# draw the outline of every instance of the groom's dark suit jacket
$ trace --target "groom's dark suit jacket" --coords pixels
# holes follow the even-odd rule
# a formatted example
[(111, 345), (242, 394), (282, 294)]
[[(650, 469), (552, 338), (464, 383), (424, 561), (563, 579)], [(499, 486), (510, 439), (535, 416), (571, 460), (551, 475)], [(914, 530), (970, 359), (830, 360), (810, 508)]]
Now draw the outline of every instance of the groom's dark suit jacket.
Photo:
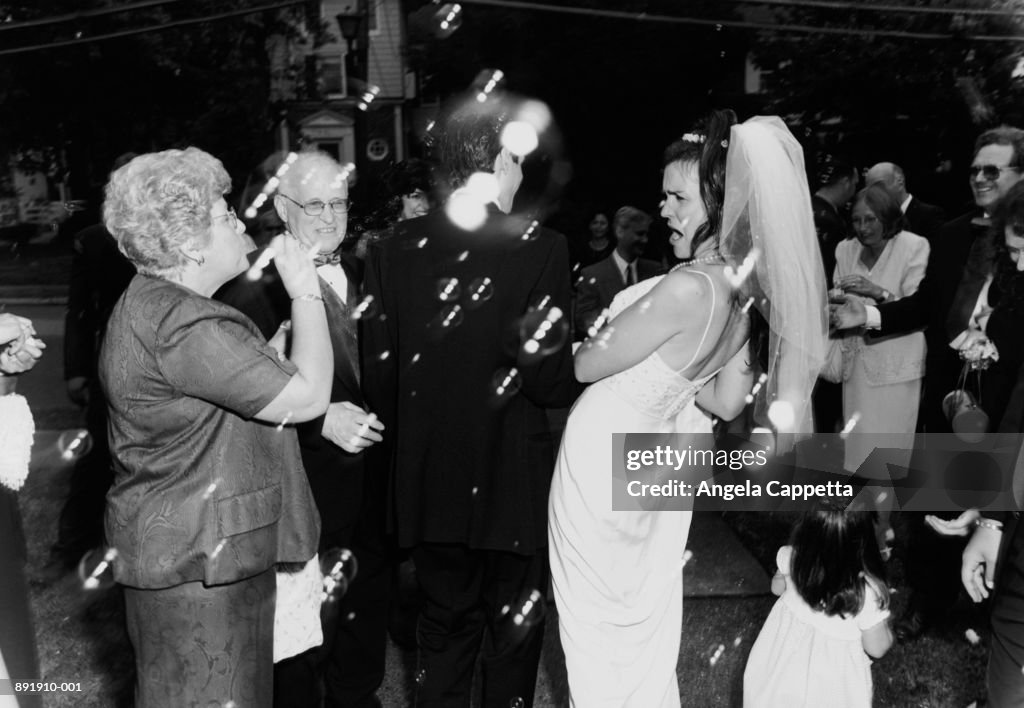
[[(573, 375), (569, 328), (570, 282), (567, 247), (563, 235), (541, 228), (526, 234), (531, 222), (490, 209), (483, 227), (466, 232), (451, 223), (444, 211), (399, 223), (392, 238), (373, 244), (367, 259), (365, 293), (375, 298), (385, 317), (363, 318), (364, 387), (369, 403), (386, 424), (385, 438), (394, 449), (392, 473), (394, 520), (400, 545), (408, 547), (424, 543), (444, 543), (529, 555), (546, 546), (547, 500), (555, 450), (544, 408), (567, 406), (578, 391)], [(561, 313), (554, 325), (559, 346), (548, 352), (524, 346), (554, 307)], [(530, 308), (542, 304), (546, 309), (530, 315)], [(383, 362), (373, 352), (389, 352)]]
[[(303, 463), (322, 519), (322, 539), (327, 539), (333, 531), (355, 524), (359, 516), (364, 494), (364, 453), (352, 454), (347, 452), (322, 437), (324, 415), (296, 425)], [(360, 407), (365, 406), (360, 384), (359, 353), (356, 322), (351, 317), (352, 309), (358, 305), (362, 265), (353, 257), (344, 256), (341, 265), (348, 279), (347, 302), (343, 302), (321, 277), (320, 282), (334, 355), (334, 371), (330, 402), (348, 401)], [(223, 287), (215, 297), (248, 315), (269, 340), (281, 323), (290, 317), (290, 299), (272, 265), (265, 271), (263, 279), (254, 283), (247, 280), (244, 274)]]

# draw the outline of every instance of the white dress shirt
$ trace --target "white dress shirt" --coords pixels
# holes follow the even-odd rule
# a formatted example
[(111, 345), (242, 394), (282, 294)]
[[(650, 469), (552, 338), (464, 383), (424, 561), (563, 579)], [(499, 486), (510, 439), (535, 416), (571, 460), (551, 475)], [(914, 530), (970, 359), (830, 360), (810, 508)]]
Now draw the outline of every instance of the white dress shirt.
[(340, 265), (326, 264), (316, 268), (318, 275), (326, 281), (333, 291), (338, 295), (342, 302), (347, 304), (347, 291), (348, 283), (346, 273)]

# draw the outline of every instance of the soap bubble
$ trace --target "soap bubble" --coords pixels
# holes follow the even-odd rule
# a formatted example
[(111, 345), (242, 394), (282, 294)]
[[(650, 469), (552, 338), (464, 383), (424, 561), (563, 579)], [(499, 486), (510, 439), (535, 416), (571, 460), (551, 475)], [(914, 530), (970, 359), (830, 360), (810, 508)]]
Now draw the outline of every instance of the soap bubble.
[(78, 564), (77, 573), (84, 589), (91, 591), (96, 590), (105, 590), (111, 588), (115, 583), (113, 575), (112, 564), (118, 554), (115, 548), (94, 548), (85, 554)]
[(57, 440), (57, 448), (63, 461), (73, 461), (85, 456), (92, 448), (93, 442), (90, 433), (84, 429), (78, 429), (63, 431)]

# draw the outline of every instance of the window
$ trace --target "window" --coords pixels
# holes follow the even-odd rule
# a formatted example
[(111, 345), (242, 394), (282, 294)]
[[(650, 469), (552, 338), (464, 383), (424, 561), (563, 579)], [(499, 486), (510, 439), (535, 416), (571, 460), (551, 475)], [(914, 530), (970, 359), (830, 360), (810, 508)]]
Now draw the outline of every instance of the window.
[(336, 55), (319, 57), (319, 82), (322, 88), (322, 95), (340, 97), (346, 95), (344, 57)]

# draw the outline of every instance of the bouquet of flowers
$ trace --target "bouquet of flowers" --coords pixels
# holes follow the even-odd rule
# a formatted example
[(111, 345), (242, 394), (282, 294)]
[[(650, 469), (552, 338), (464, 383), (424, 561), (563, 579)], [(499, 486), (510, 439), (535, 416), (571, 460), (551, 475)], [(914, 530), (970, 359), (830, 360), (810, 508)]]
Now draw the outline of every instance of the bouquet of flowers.
[(969, 367), (971, 371), (985, 371), (994, 363), (999, 360), (999, 354), (994, 344), (986, 336), (982, 335), (978, 337), (968, 337), (967, 341), (960, 347), (959, 352), (960, 357)]

